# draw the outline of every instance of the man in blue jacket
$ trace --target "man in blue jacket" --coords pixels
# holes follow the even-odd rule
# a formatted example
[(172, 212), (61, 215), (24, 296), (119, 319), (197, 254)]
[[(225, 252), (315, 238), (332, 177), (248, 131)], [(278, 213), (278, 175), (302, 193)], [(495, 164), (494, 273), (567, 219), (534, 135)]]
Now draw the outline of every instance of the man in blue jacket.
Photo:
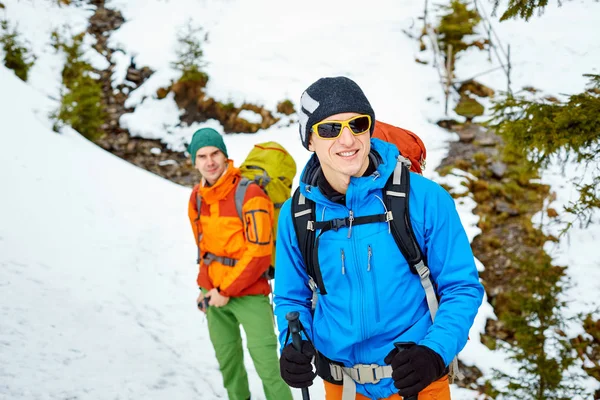
[[(348, 221), (327, 231), (316, 229), (316, 259), (326, 294), (309, 276), (295, 229), (291, 198), (283, 205), (279, 219), (274, 300), (282, 351), (280, 362), (282, 378), (292, 387), (309, 387), (315, 378), (311, 361), (316, 354), (317, 371), (325, 383), (326, 399), (401, 399), (419, 394), (419, 399), (449, 399), (448, 367), (465, 344), (483, 295), (470, 245), (451, 197), (441, 186), (417, 174), (410, 173), (409, 209), (411, 225), (435, 286), (435, 295), (429, 298), (419, 275), (412, 272), (391, 233), (390, 220), (352, 225), (362, 217), (387, 213), (382, 189), (397, 167), (399, 151), (394, 145), (371, 137), (376, 117), (369, 101), (356, 83), (344, 77), (318, 79), (301, 96), (300, 131), (303, 146), (314, 153), (303, 171), (300, 182), (300, 193), (315, 204), (315, 221)], [(286, 313), (297, 310), (303, 329), (301, 350), (295, 350), (288, 333)], [(439, 300), (437, 313), (427, 304), (436, 295)], [(413, 343), (403, 348), (398, 343)]]

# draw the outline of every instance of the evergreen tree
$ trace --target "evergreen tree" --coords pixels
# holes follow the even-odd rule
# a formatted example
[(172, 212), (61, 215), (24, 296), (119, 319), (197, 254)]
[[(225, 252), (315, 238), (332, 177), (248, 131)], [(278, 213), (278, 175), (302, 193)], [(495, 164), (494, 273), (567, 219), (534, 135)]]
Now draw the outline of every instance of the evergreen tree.
[(466, 3), (459, 0), (452, 0), (449, 5), (440, 7), (445, 13), (442, 17), (436, 30), (438, 34), (438, 38), (440, 50), (444, 55), (446, 63), (448, 62), (448, 49), (451, 45), (452, 51), (452, 56), (451, 65), (453, 70), (457, 54), (473, 45), (464, 41), (465, 36), (472, 35), (475, 33), (475, 27), (480, 23), (481, 18), (477, 11), (468, 9)]
[[(527, 21), (533, 16), (534, 11), (536, 11), (541, 15), (548, 3), (548, 0), (509, 0), (506, 11), (501, 16), (499, 21), (502, 21), (513, 18), (521, 18)], [(494, 16), (500, 4), (500, 0), (494, 0)], [(560, 6), (560, 1), (557, 2)]]
[(61, 95), (61, 102), (58, 112), (53, 116), (57, 122), (57, 127), (63, 124), (69, 125), (91, 141), (99, 140), (104, 134), (102, 127), (106, 119), (104, 110), (101, 81), (94, 77), (94, 70), (90, 64), (84, 61), (82, 47), (84, 33), (72, 37), (70, 43), (62, 41), (56, 31), (52, 36), (54, 48), (64, 52), (66, 56), (66, 62), (62, 71), (63, 89)]
[[(579, 190), (579, 199), (565, 207), (566, 211), (575, 215), (583, 222), (589, 224), (594, 213), (600, 206), (600, 75), (586, 75), (590, 81), (589, 87), (581, 93), (571, 95), (564, 101), (548, 98), (534, 100), (523, 95), (517, 96), (508, 95), (494, 104), (492, 124), (505, 139), (509, 148), (525, 156), (537, 166), (542, 168), (555, 161), (564, 166), (569, 161), (580, 162), (582, 174), (591, 177), (591, 182), (575, 182)], [(531, 339), (522, 340), (519, 346), (512, 349), (513, 359), (519, 363), (519, 375), (509, 377), (509, 395), (517, 398), (556, 399), (570, 398), (582, 394), (581, 386), (566, 376), (569, 366), (573, 364), (573, 350), (583, 351), (566, 338), (560, 329), (542, 330), (545, 321), (560, 328), (562, 322), (559, 317), (554, 320), (533, 319), (527, 324), (516, 323), (515, 330), (520, 327), (526, 338), (531, 335)], [(521, 18), (528, 20), (536, 10), (541, 14), (548, 0), (509, 0), (508, 9), (501, 15), (501, 21), (511, 18)], [(535, 270), (543, 263), (531, 264), (532, 276), (542, 278), (538, 282), (545, 282), (544, 271)], [(564, 304), (555, 302), (553, 306), (558, 316)], [(547, 301), (532, 288), (540, 300), (540, 305)], [(548, 348), (553, 349), (555, 356), (548, 358)], [(596, 377), (593, 370), (583, 368), (591, 376)], [(536, 342), (545, 343), (536, 350)], [(518, 322), (519, 314), (515, 313), (514, 321)], [(568, 223), (563, 232), (569, 229), (572, 223)], [(549, 340), (554, 340), (551, 346), (547, 345)], [(551, 295), (556, 299), (559, 293)], [(500, 0), (496, 0), (496, 10)], [(533, 315), (540, 314), (537, 310)], [(518, 300), (518, 295), (512, 298)], [(530, 354), (538, 355), (532, 358)]]
[(585, 395), (585, 391), (581, 386), (582, 373), (572, 369), (576, 359), (576, 353), (564, 332), (565, 322), (562, 317), (567, 303), (559, 299), (564, 278), (564, 268), (552, 265), (550, 257), (543, 252), (533, 252), (524, 257), (516, 260), (514, 264), (521, 271), (511, 283), (512, 288), (505, 298), (508, 303), (506, 312), (498, 316), (514, 334), (515, 343), (510, 346), (502, 345), (518, 365), (518, 372), (507, 375), (496, 370), (496, 377), (509, 382), (506, 389), (500, 389), (501, 399), (564, 400), (570, 400), (576, 395)]
[(88, 76), (83, 75), (77, 78), (70, 87), (65, 89), (62, 95), (60, 108), (57, 116), (59, 120), (68, 125), (80, 133), (85, 137), (92, 141), (99, 139), (103, 136), (102, 126), (104, 122), (104, 114), (102, 100), (102, 88), (100, 82)]
[(10, 29), (7, 19), (0, 22), (0, 45), (1, 43), (4, 51), (4, 64), (7, 68), (12, 69), (19, 78), (24, 81), (27, 81), (29, 72), (35, 61), (35, 57), (30, 52), (19, 40), (16, 28)]
[[(202, 42), (199, 36), (203, 30), (202, 27), (194, 28), (189, 21), (185, 29), (178, 34), (178, 39), (179, 47), (177, 50), (177, 61), (172, 63), (173, 68), (181, 71), (182, 75), (179, 81), (200, 81), (204, 87), (208, 81), (208, 75), (201, 70), (207, 65), (203, 59), (204, 54), (202, 48)], [(206, 41), (206, 35), (203, 40)]]
[(539, 167), (545, 167), (552, 161), (557, 161), (563, 164), (571, 160), (578, 162), (591, 173), (591, 182), (581, 183), (578, 186), (580, 196), (578, 201), (571, 203), (566, 210), (576, 215), (582, 222), (589, 223), (595, 209), (600, 208), (600, 75), (586, 75), (590, 80), (590, 87), (582, 93), (569, 96), (568, 101), (560, 102), (545, 100), (529, 100), (522, 96), (509, 96), (495, 104), (493, 108), (493, 124), (511, 147), (527, 156)]

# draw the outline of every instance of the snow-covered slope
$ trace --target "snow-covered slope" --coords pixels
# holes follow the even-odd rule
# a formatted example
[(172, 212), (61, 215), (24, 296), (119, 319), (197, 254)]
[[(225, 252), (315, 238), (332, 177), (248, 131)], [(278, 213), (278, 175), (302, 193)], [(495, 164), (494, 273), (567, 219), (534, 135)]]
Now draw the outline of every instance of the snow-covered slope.
[(189, 190), (155, 176), (103, 151), (75, 133), (56, 135), (31, 109), (44, 107), (44, 99), (2, 66), (0, 70), (0, 109), (11, 111), (2, 113), (1, 126), (3, 148), (0, 160), (0, 180), (2, 184), (2, 206), (0, 210), (0, 355), (0, 399), (62, 399), (197, 398), (212, 399), (224, 396), (217, 365), (209, 341), (204, 318), (195, 308), (195, 251), (187, 216)]
[[(70, 131), (58, 136), (51, 131), (46, 114), (55, 107), (59, 88), (63, 58), (49, 46), (50, 31), (67, 23), (75, 34), (84, 29), (91, 8), (58, 7), (45, 0), (2, 0), (4, 16), (17, 26), (38, 57), (28, 85), (18, 80), (11, 71), (0, 65), (0, 190), (0, 399), (105, 399), (226, 398), (203, 317), (195, 308), (195, 250), (186, 216), (189, 191), (137, 168), (105, 152)], [(210, 34), (204, 47), (209, 77), (208, 94), (223, 101), (260, 103), (273, 110), (278, 101), (288, 98), (296, 103), (303, 89), (321, 76), (349, 75), (363, 87), (381, 120), (413, 130), (423, 138), (428, 148), (427, 177), (438, 178), (434, 171), (454, 137), (432, 123), (443, 114), (443, 93), (434, 68), (414, 62), (415, 57), (426, 60), (432, 57), (418, 52), (418, 44), (402, 31), (419, 33), (423, 1), (383, 0), (367, 7), (363, 1), (307, 1), (296, 4), (267, 0), (242, 1), (238, 0), (109, 0), (105, 5), (121, 10), (127, 21), (109, 40), (125, 52), (116, 54), (115, 83), (122, 79), (130, 57), (135, 55), (138, 66), (147, 65), (157, 71), (128, 101), (137, 110), (120, 121), (137, 135), (160, 138), (180, 149), (198, 126), (177, 127), (179, 113), (172, 99), (156, 100), (154, 92), (178, 76), (169, 63), (175, 60), (176, 34), (189, 21)], [(581, 72), (598, 72), (600, 52), (594, 28), (600, 24), (600, 4), (576, 1), (548, 10), (546, 15), (529, 23), (511, 22), (498, 29), (504, 41), (512, 46), (514, 88), (529, 84), (553, 92), (571, 93), (582, 90)], [(556, 251), (557, 261), (569, 264), (574, 286), (583, 285), (588, 293), (598, 289), (588, 270), (598, 266), (600, 258), (590, 251), (599, 235), (597, 222), (591, 229), (575, 231), (576, 248), (564, 240)], [(309, 155), (300, 144), (296, 125), (281, 124), (254, 135), (226, 135), (225, 140), (233, 159), (240, 162), (254, 143), (272, 139), (284, 144), (302, 168)], [(501, 353), (492, 353), (476, 340), (492, 310), (484, 303), (461, 358), (488, 373), (494, 367), (506, 366)], [(459, 63), (461, 79), (491, 68), (484, 54), (468, 53)], [(478, 233), (470, 199), (462, 199), (458, 210), (471, 238)], [(559, 192), (558, 200), (564, 202), (572, 192), (560, 176), (550, 173), (544, 177)], [(578, 311), (592, 309), (595, 302), (572, 291), (568, 295)], [(248, 361), (253, 398), (264, 399), (258, 378)], [(481, 79), (498, 90), (506, 85), (503, 76), (492, 74)], [(88, 48), (85, 56), (100, 68), (99, 54)], [(454, 389), (454, 398), (473, 398), (473, 393)], [(323, 397), (321, 384), (310, 388), (315, 400)], [(203, 125), (223, 130), (215, 120)], [(561, 34), (548, 36), (562, 25)]]

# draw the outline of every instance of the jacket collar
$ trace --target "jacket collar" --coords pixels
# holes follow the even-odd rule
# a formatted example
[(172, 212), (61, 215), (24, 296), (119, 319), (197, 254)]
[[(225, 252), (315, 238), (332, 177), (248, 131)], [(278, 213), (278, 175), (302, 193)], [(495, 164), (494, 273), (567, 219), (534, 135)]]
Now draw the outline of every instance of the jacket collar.
[[(376, 139), (371, 138), (371, 150), (369, 156), (370, 161), (376, 166), (376, 170), (371, 175), (363, 177), (351, 177), (346, 198), (358, 195), (362, 196), (369, 191), (383, 188), (387, 180), (394, 170), (399, 152), (395, 145)], [(317, 202), (330, 202), (321, 192), (318, 187), (317, 182), (320, 172), (321, 166), (316, 154), (313, 154), (304, 169), (300, 181), (300, 189), (302, 194), (306, 197)]]
[(234, 167), (232, 160), (228, 160), (228, 165), (222, 176), (211, 186), (206, 186), (206, 182), (203, 178), (199, 188), (200, 195), (205, 203), (209, 204), (215, 203), (225, 198), (235, 187), (241, 178), (241, 173), (239, 169)]

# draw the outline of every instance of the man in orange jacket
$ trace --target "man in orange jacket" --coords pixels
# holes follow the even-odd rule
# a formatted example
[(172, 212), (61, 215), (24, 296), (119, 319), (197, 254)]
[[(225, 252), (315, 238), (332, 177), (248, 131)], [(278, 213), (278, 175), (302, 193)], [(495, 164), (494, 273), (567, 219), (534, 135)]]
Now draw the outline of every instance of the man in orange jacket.
[(233, 166), (233, 161), (229, 160), (226, 147), (220, 134), (211, 128), (204, 128), (195, 132), (188, 148), (193, 164), (202, 176), (200, 184), (195, 186), (190, 197), (188, 214), (199, 250), (199, 271), (197, 282), (201, 290), (196, 302), (200, 310), (206, 312), (210, 337), (218, 360), (224, 383), (230, 400), (248, 400), (250, 396), (247, 373), (244, 367), (242, 341), (239, 325), (243, 326), (247, 339), (247, 346), (257, 372), (263, 383), (263, 389), (268, 400), (292, 400), (291, 392), (280, 376), (272, 309), (268, 297), (271, 288), (264, 275), (270, 265), (273, 247), (273, 203), (257, 184), (250, 183), (242, 203), (242, 220), (238, 214), (235, 202), (235, 191), (242, 177), (239, 169)]

